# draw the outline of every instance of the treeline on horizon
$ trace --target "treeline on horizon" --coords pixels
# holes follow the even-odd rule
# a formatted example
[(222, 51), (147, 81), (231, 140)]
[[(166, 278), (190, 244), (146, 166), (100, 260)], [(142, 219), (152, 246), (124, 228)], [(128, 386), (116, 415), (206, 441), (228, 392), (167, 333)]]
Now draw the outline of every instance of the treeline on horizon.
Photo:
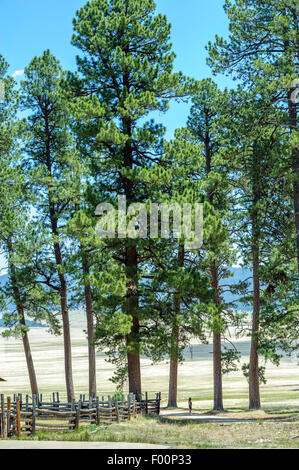
[[(174, 55), (170, 41), (171, 29), (166, 16), (156, 13), (154, 0), (91, 0), (75, 14), (71, 44), (77, 48), (77, 71), (64, 71), (49, 49), (28, 64), (20, 88), (8, 74), (8, 64), (0, 54), (0, 78), (5, 86), (5, 99), (0, 108), (0, 246), (7, 259), (8, 281), (1, 289), (1, 309), (8, 327), (3, 334), (22, 337), (32, 392), (39, 393), (25, 318), (46, 323), (53, 334), (63, 333), (66, 389), (69, 401), (74, 397), (69, 309), (83, 306), (86, 312), (89, 367), (89, 395), (96, 394), (96, 349), (105, 349), (108, 359), (115, 367), (113, 381), (120, 390), (128, 385), (130, 393), (141, 394), (140, 354), (144, 354), (154, 361), (170, 356), (168, 406), (177, 406), (178, 365), (192, 335), (204, 342), (213, 335), (214, 410), (223, 410), (222, 375), (238, 369), (239, 353), (232, 348), (222, 348), (230, 324), (251, 338), (250, 362), (241, 367), (249, 382), (249, 409), (260, 409), (260, 383), (265, 380), (263, 359), (279, 364), (281, 352), (292, 354), (298, 352), (298, 295), (299, 229), (297, 101), (294, 97), (299, 64), (298, 0), (238, 0), (224, 3), (231, 31), (227, 40), (217, 36), (214, 43), (207, 44), (209, 66), (214, 74), (223, 73), (237, 80), (235, 88), (222, 90), (210, 78), (199, 80), (174, 71)], [(185, 238), (138, 238), (138, 226), (135, 238), (99, 238), (94, 231), (98, 220), (94, 210), (101, 201), (117, 205), (117, 195), (126, 196), (127, 204), (165, 203), (170, 204), (203, 203), (203, 244), (200, 249), (187, 250)], [(166, 113), (171, 101), (191, 101), (190, 115), (184, 127), (176, 130), (172, 140), (164, 139), (166, 129), (152, 118), (154, 111)], [(254, 280), (231, 282), (231, 267), (241, 259)], [(225, 291), (252, 308), (251, 326), (233, 302), (225, 302)], [(26, 118), (20, 118), (20, 111), (26, 111)], [(6, 309), (9, 302), (15, 306), (13, 310)]]

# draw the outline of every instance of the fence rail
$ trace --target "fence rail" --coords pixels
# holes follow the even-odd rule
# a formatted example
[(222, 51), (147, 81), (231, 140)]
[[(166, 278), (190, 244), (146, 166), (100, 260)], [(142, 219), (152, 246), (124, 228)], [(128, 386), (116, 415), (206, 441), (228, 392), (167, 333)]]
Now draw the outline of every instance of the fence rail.
[(130, 394), (125, 398), (123, 394), (120, 398), (108, 396), (106, 401), (104, 395), (101, 400), (97, 397), (91, 397), (86, 399), (85, 395), (81, 395), (78, 401), (72, 400), (72, 402), (61, 402), (58, 393), (53, 393), (53, 401), (43, 401), (43, 395), (35, 395), (32, 397), (26, 395), (23, 400), (23, 395), (21, 394), (5, 398), (2, 393), (1, 397), (0, 420), (0, 438), (25, 435), (32, 436), (39, 431), (71, 432), (77, 429), (82, 424), (106, 425), (115, 422), (119, 422), (129, 420), (139, 414), (160, 414), (160, 409), (161, 393), (157, 393), (154, 399), (149, 399), (147, 392), (144, 397)]

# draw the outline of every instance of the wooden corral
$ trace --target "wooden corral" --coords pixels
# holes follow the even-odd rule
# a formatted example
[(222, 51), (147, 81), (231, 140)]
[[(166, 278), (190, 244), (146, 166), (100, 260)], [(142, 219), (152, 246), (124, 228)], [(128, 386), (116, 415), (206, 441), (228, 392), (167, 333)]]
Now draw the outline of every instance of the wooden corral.
[(0, 438), (25, 435), (32, 436), (39, 431), (69, 432), (78, 429), (79, 425), (86, 424), (105, 425), (130, 419), (135, 417), (139, 414), (159, 414), (160, 408), (161, 395), (159, 392), (154, 399), (149, 399), (147, 392), (144, 399), (140, 396), (136, 398), (133, 394), (129, 394), (126, 398), (122, 395), (121, 397), (102, 397), (102, 401), (97, 397), (91, 397), (85, 401), (85, 396), (81, 395), (79, 401), (65, 402), (59, 401), (59, 393), (54, 393), (52, 401), (43, 401), (42, 395), (33, 396), (32, 399), (27, 394), (24, 401), (21, 394), (6, 398), (1, 394), (0, 425)]

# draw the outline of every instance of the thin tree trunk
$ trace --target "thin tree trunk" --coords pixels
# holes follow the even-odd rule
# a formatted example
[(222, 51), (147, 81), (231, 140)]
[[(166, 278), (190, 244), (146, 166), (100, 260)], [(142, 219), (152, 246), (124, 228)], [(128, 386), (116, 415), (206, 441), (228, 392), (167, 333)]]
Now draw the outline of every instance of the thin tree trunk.
[(299, 184), (298, 180), (299, 176), (299, 153), (298, 149), (294, 149), (293, 152), (293, 169), (294, 173), (296, 176), (296, 180), (294, 181), (293, 188), (294, 205), (295, 219), (296, 240), (297, 254), (297, 262), (298, 274), (299, 272)]
[[(53, 246), (57, 272), (59, 280), (59, 288), (61, 311), (63, 328), (64, 348), (65, 382), (66, 381), (67, 398), (69, 402), (75, 398), (74, 391), (72, 365), (72, 355), (71, 342), (70, 327), (69, 314), (67, 300), (67, 285), (65, 276), (62, 271), (63, 261), (59, 240), (58, 217), (55, 204), (52, 199), (50, 191), (48, 192), (49, 214), (53, 239)], [(49, 120), (49, 110), (48, 108), (44, 111), (46, 142), (46, 148), (47, 168), (50, 176), (52, 176), (52, 169), (50, 137)]]
[[(214, 328), (213, 331), (213, 376), (214, 398), (214, 410), (222, 411), (223, 409), (222, 369), (221, 350), (221, 332)], [(212, 150), (211, 143), (211, 137), (208, 130), (209, 124), (209, 110), (205, 108), (205, 119), (207, 131), (204, 140), (205, 148), (206, 170), (206, 174), (209, 175), (211, 171)], [(211, 285), (214, 290), (214, 302), (218, 310), (219, 310), (221, 303), (219, 292), (219, 281), (218, 270), (215, 262), (213, 262), (210, 267), (211, 279)], [(213, 195), (208, 191), (207, 198), (209, 203), (213, 206)], [(221, 320), (221, 312), (218, 312), (215, 318), (216, 324)]]
[[(177, 408), (177, 398), (178, 376), (178, 366), (179, 332), (179, 326), (175, 323), (172, 329), (172, 337), (173, 345), (172, 350), (170, 356), (170, 361), (169, 384), (168, 407), (172, 407)], [(179, 302), (175, 299), (175, 315), (179, 314), (180, 306)]]
[[(293, 193), (294, 211), (295, 233), (296, 238), (297, 260), (297, 267), (299, 273), (299, 151), (298, 147), (292, 148), (292, 169), (294, 177), (293, 184)], [(298, 133), (297, 104), (291, 99), (296, 88), (296, 84), (295, 87), (290, 89), (287, 96), (288, 103), (289, 119), (289, 124), (290, 132), (297, 131)], [(295, 51), (296, 49), (297, 68), (299, 63), (298, 20), (298, 11), (296, 7), (290, 9), (293, 15), (294, 25), (296, 29), (296, 34), (294, 42), (296, 46)], [(290, 38), (286, 38), (284, 42), (285, 53), (289, 50), (290, 44)], [(285, 10), (284, 10), (286, 15), (286, 8)]]
[(249, 408), (255, 410), (260, 409), (261, 405), (260, 399), (259, 378), (259, 370), (258, 341), (259, 325), (260, 303), (260, 289), (259, 270), (260, 256), (259, 239), (260, 235), (259, 218), (257, 205), (260, 199), (260, 184), (259, 157), (254, 152), (253, 159), (252, 177), (253, 179), (253, 199), (252, 222), (252, 247), (253, 269), (253, 305), (252, 322), (251, 343), (249, 372)]
[(213, 333), (213, 368), (214, 390), (214, 410), (223, 411), (223, 401), (222, 378), (222, 373), (221, 350), (221, 334), (215, 330)]
[(66, 383), (67, 397), (69, 402), (75, 398), (74, 391), (73, 379), (72, 368), (72, 356), (71, 341), (70, 328), (69, 313), (67, 303), (67, 293), (66, 284), (63, 274), (60, 281), (61, 286), (60, 291), (60, 299), (62, 316), (63, 326), (64, 350), (65, 376)]
[(140, 395), (142, 391), (141, 386), (141, 376), (140, 359), (138, 335), (139, 333), (139, 323), (138, 318), (134, 315), (132, 327), (130, 335), (127, 335), (127, 339), (126, 343), (127, 349), (128, 374), (129, 386), (129, 392), (135, 394), (136, 396)]
[[(297, 259), (298, 273), (299, 271), (299, 148), (293, 148), (292, 153), (292, 168), (294, 177), (293, 188), (294, 211), (294, 215), (296, 236)], [(297, 108), (296, 104), (291, 99), (292, 92), (296, 89), (294, 88), (290, 90), (288, 97), (289, 108), (290, 130), (293, 131), (295, 130), (298, 131), (297, 124)]]
[[(174, 317), (172, 331), (172, 345), (170, 353), (170, 361), (169, 384), (168, 407), (173, 407), (177, 408), (177, 398), (178, 376), (178, 365), (179, 343), (179, 327), (177, 323), (177, 319), (180, 314), (181, 306), (181, 300), (179, 296), (175, 294), (174, 297)], [(179, 266), (183, 267), (185, 254), (184, 245), (180, 243), (178, 250), (178, 262)]]
[[(38, 395), (38, 388), (35, 370), (30, 346), (29, 337), (27, 331), (22, 331), (22, 339), (27, 366), (31, 389), (32, 394)], [(9, 261), (9, 269), (13, 292), (14, 300), (17, 309), (19, 320), (20, 326), (26, 327), (25, 317), (21, 297), (17, 283), (16, 276), (16, 268), (14, 264)], [(13, 256), (13, 249), (11, 240), (8, 240), (8, 251), (10, 256)]]
[[(64, 275), (61, 271), (62, 261), (62, 257), (59, 243), (54, 241), (54, 249), (56, 264), (57, 269), (60, 283), (60, 300), (62, 319), (63, 327), (64, 349), (65, 378), (66, 383), (67, 397), (69, 402), (75, 398), (74, 391), (73, 379), (72, 366), (72, 355), (71, 340), (70, 327), (69, 314), (67, 302), (67, 287), (66, 280)], [(51, 217), (53, 235), (57, 237), (58, 233), (57, 231), (56, 220)]]
[[(89, 282), (85, 280), (84, 295), (85, 293), (85, 302), (87, 322), (88, 349), (89, 367), (89, 396), (96, 396), (96, 357), (95, 346), (92, 344), (94, 339), (94, 323), (93, 306), (92, 293), (91, 286)], [(82, 258), (82, 266), (85, 277), (89, 275), (89, 269), (85, 254), (81, 246)]]
[(127, 279), (126, 300), (126, 313), (132, 317), (132, 325), (130, 334), (126, 336), (127, 355), (128, 371), (129, 389), (130, 393), (137, 395), (141, 394), (141, 380), (140, 357), (139, 330), (140, 332), (138, 313), (137, 315), (138, 301), (137, 268), (137, 253), (136, 246), (132, 245), (131, 247), (127, 247), (126, 252), (126, 275)]
[(259, 251), (257, 246), (254, 246), (253, 251), (253, 286), (254, 292), (252, 322), (251, 345), (250, 357), (249, 378), (249, 408), (255, 410), (260, 409), (261, 405), (260, 399), (259, 380), (259, 368), (258, 345), (259, 320), (260, 302), (260, 287), (258, 270), (259, 268)]
[[(32, 356), (31, 351), (29, 339), (27, 331), (24, 332), (22, 332), (22, 338), (24, 350), (27, 366), (30, 383), (32, 396), (33, 395), (38, 395), (38, 387), (37, 382), (34, 365)], [(19, 321), (21, 325), (26, 326), (23, 308), (17, 311), (21, 317)]]
[[(125, 308), (126, 314), (132, 316), (132, 326), (130, 334), (126, 336), (128, 374), (129, 388), (130, 393), (137, 395), (141, 394), (141, 379), (140, 356), (140, 340), (139, 336), (140, 330), (139, 319), (137, 310), (138, 308), (138, 281), (137, 277), (138, 265), (138, 255), (135, 243), (127, 238), (125, 252), (125, 265), (127, 282), (126, 291), (126, 297)], [(125, 168), (133, 169), (133, 155), (131, 142), (129, 138), (124, 146), (123, 163)], [(134, 189), (132, 179), (123, 176), (122, 181), (125, 196), (128, 204), (135, 198)], [(128, 136), (132, 136), (132, 123), (131, 119), (126, 117), (122, 119), (123, 129)], [(123, 79), (123, 84), (129, 91), (129, 78), (128, 74), (124, 74)]]
[[(222, 371), (221, 348), (221, 333), (219, 330), (219, 326), (218, 324), (221, 317), (220, 311), (218, 311), (214, 318), (216, 325), (213, 330), (213, 370), (214, 392), (214, 410), (221, 411), (223, 410), (223, 400), (222, 377)], [(220, 310), (221, 300), (219, 294), (219, 287), (218, 272), (217, 267), (214, 261), (211, 267), (211, 284), (214, 290), (214, 302)]]

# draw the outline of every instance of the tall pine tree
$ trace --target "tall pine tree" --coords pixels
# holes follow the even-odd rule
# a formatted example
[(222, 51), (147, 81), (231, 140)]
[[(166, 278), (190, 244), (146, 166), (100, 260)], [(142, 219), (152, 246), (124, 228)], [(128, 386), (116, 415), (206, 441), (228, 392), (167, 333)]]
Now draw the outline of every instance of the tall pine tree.
[[(146, 122), (145, 118), (153, 111), (166, 112), (169, 100), (185, 95), (187, 90), (184, 76), (173, 72), (174, 55), (169, 42), (170, 27), (164, 15), (155, 15), (155, 4), (153, 0), (93, 0), (78, 11), (74, 21), (74, 32), (72, 43), (80, 49), (82, 53), (77, 59), (79, 73), (82, 77), (81, 98), (77, 98), (78, 116), (90, 122), (88, 129), (91, 145), (96, 140), (93, 169), (93, 176), (101, 202), (115, 202), (118, 194), (126, 197), (127, 205), (146, 201), (147, 195), (146, 183), (134, 178), (134, 168), (147, 168), (161, 157), (161, 139), (164, 129), (151, 120)], [(137, 394), (141, 393), (140, 350), (140, 304), (139, 295), (140, 263), (144, 250), (142, 240), (126, 238), (108, 242), (112, 257), (124, 267), (126, 278), (126, 293), (121, 306), (122, 311), (131, 322), (130, 332), (126, 336), (126, 349), (130, 392)]]

